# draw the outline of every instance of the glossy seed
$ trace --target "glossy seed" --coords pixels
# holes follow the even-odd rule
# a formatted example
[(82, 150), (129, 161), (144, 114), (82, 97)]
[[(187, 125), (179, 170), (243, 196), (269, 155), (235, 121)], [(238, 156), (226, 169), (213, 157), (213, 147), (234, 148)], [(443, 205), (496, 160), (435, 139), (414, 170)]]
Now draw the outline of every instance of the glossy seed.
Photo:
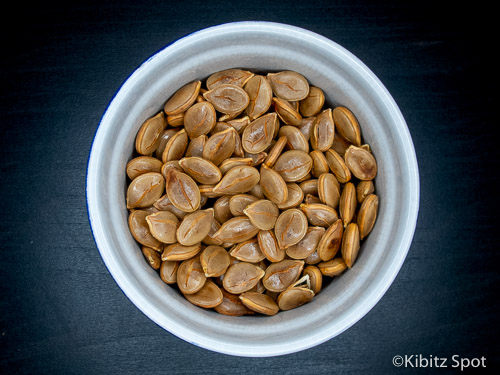
[(309, 144), (303, 133), (295, 126), (286, 125), (281, 127), (278, 133), (279, 136), (286, 136), (287, 140), (286, 147), (289, 150), (299, 150), (309, 154)]
[(303, 239), (296, 244), (291, 246), (286, 249), (286, 253), (290, 258), (295, 259), (305, 259), (311, 255), (315, 252), (318, 246), (320, 240), (325, 232), (325, 228), (321, 227), (309, 227)]
[(370, 180), (374, 179), (377, 173), (377, 165), (376, 161), (371, 152), (368, 151), (360, 147), (350, 146), (347, 150), (344, 157), (346, 165), (354, 176), (361, 180)]
[(321, 174), (329, 172), (329, 167), (325, 156), (324, 153), (318, 150), (314, 150), (309, 153), (309, 155), (313, 162), (311, 170), (311, 175), (314, 177), (318, 178)]
[(229, 84), (238, 86), (243, 87), (247, 81), (253, 77), (254, 73), (244, 70), (236, 68), (232, 68), (230, 69), (223, 70), (212, 74), (207, 78), (206, 83), (208, 90), (211, 90), (220, 85), (225, 84)]
[(301, 288), (293, 287), (282, 292), (278, 297), (277, 302), (280, 309), (284, 311), (290, 310), (301, 306), (312, 301), (315, 294), (311, 289), (305, 288)]
[(314, 226), (318, 226), (327, 228), (335, 222), (338, 218), (338, 214), (336, 210), (331, 207), (326, 205), (322, 203), (313, 203), (311, 204), (301, 204), (300, 208), (305, 215), (309, 224)]
[(358, 212), (357, 217), (357, 223), (359, 228), (360, 236), (361, 240), (365, 238), (372, 230), (376, 221), (379, 201), (378, 196), (374, 194), (369, 194), (364, 200)]
[(179, 243), (175, 243), (167, 246), (166, 245), (164, 249), (161, 256), (162, 261), (181, 261), (186, 260), (192, 258), (198, 254), (201, 250), (201, 243), (197, 243), (193, 245), (186, 246)]
[(323, 111), (317, 115), (314, 123), (310, 137), (311, 147), (316, 150), (324, 152), (331, 148), (334, 138), (335, 131), (335, 127), (332, 115), (332, 111), (330, 108)]
[(269, 230), (274, 228), (275, 223), (280, 212), (278, 208), (274, 203), (269, 200), (257, 200), (246, 207), (243, 212), (250, 220), (255, 226), (261, 230)]
[(333, 174), (329, 173), (324, 173), (319, 176), (318, 181), (318, 195), (321, 201), (325, 204), (333, 208), (337, 208), (339, 204), (340, 198), (340, 193), (339, 184), (336, 178)]
[(339, 154), (339, 155), (344, 156), (345, 153), (348, 147), (352, 145), (349, 141), (346, 140), (337, 133), (336, 132), (331, 148)]
[(277, 314), (279, 310), (279, 308), (275, 301), (268, 295), (256, 292), (243, 292), (239, 297), (244, 305), (248, 308), (258, 313), (271, 316)]
[(306, 234), (308, 226), (308, 222), (305, 214), (300, 209), (292, 208), (281, 213), (276, 222), (275, 225), (274, 231), (280, 248), (285, 249), (299, 242)]
[(263, 76), (259, 75), (255, 75), (248, 80), (244, 87), (244, 89), (247, 93), (249, 97), (249, 104), (246, 109), (246, 113), (251, 120), (255, 119), (267, 112), (271, 105), (273, 95), (271, 86), (268, 80)]
[(164, 112), (168, 115), (173, 115), (181, 113), (186, 111), (195, 101), (197, 97), (200, 90), (201, 85), (201, 81), (197, 80), (199, 81), (194, 81), (187, 84), (175, 92), (173, 96), (167, 101), (164, 107)]
[(351, 181), (345, 184), (341, 194), (339, 205), (339, 213), (345, 227), (350, 223), (353, 218), (356, 211), (357, 203), (356, 190), (354, 185)]
[(151, 234), (162, 243), (171, 244), (177, 242), (176, 233), (177, 228), (179, 223), (179, 219), (172, 213), (167, 211), (160, 211), (160, 212), (149, 215), (146, 218)]
[(274, 109), (278, 115), (281, 121), (288, 125), (298, 126), (301, 124), (302, 116), (294, 107), (289, 101), (277, 97), (273, 97), (272, 102), (273, 100)]
[(318, 180), (316, 179), (310, 179), (300, 182), (299, 186), (303, 192), (304, 195), (312, 195), (317, 196), (318, 194)]
[(204, 102), (196, 103), (186, 110), (184, 118), (184, 127), (190, 139), (192, 139), (209, 133), (215, 125), (216, 121), (216, 112), (214, 106), (209, 102)]
[(249, 219), (245, 216), (238, 216), (230, 219), (222, 224), (220, 229), (214, 236), (215, 238), (220, 240), (223, 242), (236, 243), (240, 243), (250, 239), (258, 233), (259, 229), (253, 225)]
[(274, 136), (274, 132), (278, 119), (276, 113), (269, 113), (258, 118), (252, 121), (244, 130), (241, 137), (243, 149), (248, 153), (255, 154), (262, 152), (269, 146)]
[(241, 134), (245, 128), (249, 125), (251, 121), (249, 117), (250, 116), (244, 116), (242, 117), (230, 120), (229, 119), (226, 123), (231, 126), (236, 130), (238, 134)]
[(179, 162), (178, 160), (171, 160), (173, 161), (169, 161), (163, 164), (161, 169), (161, 173), (164, 177), (166, 181), (168, 174), (168, 173), (170, 169), (175, 169), (180, 172), (183, 172), (183, 169), (180, 167)]
[(182, 261), (179, 266), (177, 273), (177, 284), (181, 293), (186, 294), (192, 294), (198, 292), (202, 288), (205, 283), (207, 279), (205, 275), (200, 261), (199, 256), (195, 256), (195, 257)]
[(345, 229), (342, 241), (341, 248), (341, 253), (345, 263), (348, 268), (352, 268), (353, 265), (357, 258), (359, 252), (360, 246), (360, 238), (358, 225), (355, 223), (350, 223)]
[(162, 155), (168, 141), (172, 136), (178, 132), (178, 129), (169, 128), (164, 130), (160, 136), (160, 141), (159, 139), (158, 145), (154, 153), (154, 155), (157, 159), (161, 160), (162, 159)]
[(184, 128), (172, 136), (168, 141), (166, 145), (162, 155), (162, 160), (164, 164), (169, 161), (178, 160), (182, 158), (188, 146), (189, 140), (188, 136)]
[(259, 183), (260, 179), (260, 174), (258, 170), (254, 167), (244, 166), (241, 166), (230, 169), (221, 180), (214, 188), (214, 193), (225, 194), (229, 195), (245, 193), (252, 189), (255, 185)]
[(221, 84), (203, 94), (204, 98), (209, 102), (212, 103), (216, 110), (224, 114), (236, 115), (242, 112), (249, 105), (249, 96), (242, 87), (230, 84)]
[(175, 169), (170, 169), (167, 176), (166, 191), (170, 202), (177, 208), (185, 212), (195, 212), (200, 206), (201, 197), (199, 188), (195, 181), (190, 176)]
[(288, 191), (287, 186), (285, 181), (278, 172), (263, 165), (260, 170), (260, 186), (265, 197), (277, 205), (282, 204), (288, 199)]
[(219, 165), (219, 169), (223, 175), (225, 174), (231, 169), (238, 166), (252, 166), (253, 164), (253, 159), (251, 158), (239, 157), (232, 157), (230, 158), (225, 160)]
[(356, 118), (352, 112), (348, 108), (341, 106), (337, 106), (339, 107), (334, 108), (332, 112), (333, 118), (335, 122), (337, 132), (345, 139), (351, 143), (357, 146), (361, 146), (361, 136), (359, 124)]
[(305, 267), (303, 271), (303, 275), (308, 275), (309, 278), (310, 288), (315, 294), (316, 296), (321, 290), (322, 286), (322, 282), (323, 276), (321, 272), (317, 266), (311, 265), (309, 265)]
[(161, 173), (154, 172), (149, 172), (138, 176), (130, 183), (127, 189), (126, 198), (127, 208), (141, 208), (150, 206), (161, 197), (165, 188), (165, 180)]
[(340, 218), (328, 228), (319, 241), (317, 249), (319, 258), (323, 261), (327, 261), (334, 258), (338, 252), (340, 248), (343, 236), (343, 226)]
[(230, 210), (230, 206), (229, 205), (231, 196), (222, 196), (215, 201), (213, 206), (214, 210), (214, 216), (217, 221), (221, 224), (233, 217), (233, 216)]
[(167, 284), (175, 284), (177, 281), (177, 272), (180, 262), (176, 261), (162, 261), (159, 274), (161, 279)]
[(223, 295), (223, 299), (221, 303), (214, 308), (215, 311), (220, 314), (230, 316), (236, 316), (251, 315), (256, 314), (251, 310), (250, 310), (243, 304), (239, 298), (239, 296), (228, 292), (224, 289), (221, 289)]
[(187, 174), (191, 177), (197, 182), (201, 184), (216, 184), (222, 179), (222, 174), (217, 166), (211, 162), (207, 160), (200, 157), (186, 157), (179, 160), (179, 164), (186, 174)]
[(373, 180), (365, 180), (367, 181), (362, 180), (361, 182), (360, 180), (356, 187), (356, 192), (358, 204), (361, 204), (367, 196), (375, 192)]
[(141, 250), (145, 259), (150, 266), (155, 270), (157, 270), (160, 268), (161, 264), (160, 254), (154, 249), (146, 246), (142, 246)]
[(281, 154), (287, 143), (287, 137), (285, 135), (278, 137), (278, 139), (273, 145), (269, 151), (264, 163), (267, 167), (272, 168), (274, 165), (276, 161)]
[(253, 238), (244, 242), (234, 245), (229, 252), (230, 255), (238, 260), (251, 263), (258, 263), (266, 258), (262, 252), (259, 245), (257, 238)]
[(202, 135), (200, 136), (190, 140), (186, 149), (184, 156), (187, 157), (202, 157), (204, 147), (208, 139), (207, 135)]
[(310, 137), (316, 118), (315, 116), (310, 116), (312, 117), (307, 117), (302, 119), (300, 125), (298, 126), (299, 130), (303, 133), (307, 141), (310, 141)]
[(281, 204), (278, 204), (277, 207), (282, 210), (286, 210), (287, 209), (296, 207), (300, 205), (304, 198), (304, 194), (303, 191), (298, 184), (294, 183), (287, 183), (286, 185), (287, 189), (287, 193), (288, 197), (286, 201)]
[(145, 173), (152, 172), (161, 173), (162, 162), (156, 158), (148, 156), (140, 156), (134, 158), (127, 163), (126, 170), (127, 175), (131, 181), (140, 175)]
[(206, 142), (203, 151), (202, 156), (206, 159), (211, 161), (217, 166), (221, 164), (224, 160), (230, 157), (233, 153), (235, 148), (235, 144), (234, 129), (226, 129), (226, 130), (216, 133), (210, 136)]
[(260, 230), (257, 236), (259, 246), (262, 252), (267, 259), (271, 262), (278, 262), (284, 259), (285, 255), (285, 249), (280, 248), (276, 237), (273, 231), (269, 230)]
[(216, 217), (212, 217), (210, 230), (206, 237), (202, 240), (202, 244), (209, 246), (213, 245), (217, 246), (221, 246), (223, 243), (219, 240), (214, 237), (215, 233), (219, 230), (221, 225), (220, 224), (215, 218)]
[(304, 266), (304, 261), (298, 260), (285, 259), (279, 262), (273, 263), (266, 269), (265, 274), (262, 281), (266, 289), (273, 292), (282, 292), (299, 279)]
[(212, 281), (208, 278), (203, 286), (198, 292), (190, 294), (186, 294), (185, 296), (188, 301), (197, 306), (208, 309), (213, 308), (217, 306), (222, 303), (223, 297), (221, 289)]
[(328, 149), (325, 153), (325, 157), (330, 169), (340, 183), (345, 183), (351, 180), (351, 173), (349, 169), (346, 165), (343, 157), (339, 155), (336, 151), (332, 149)]
[(310, 156), (306, 152), (298, 150), (291, 150), (283, 153), (278, 159), (275, 164), (273, 169), (280, 174), (283, 179), (287, 182), (294, 182), (298, 181), (306, 176), (311, 171), (312, 165), (312, 160)]
[(167, 116), (167, 123), (172, 127), (178, 127), (183, 126), (184, 122), (184, 112), (183, 112)]
[(205, 248), (200, 255), (200, 261), (202, 265), (206, 277), (215, 277), (223, 275), (226, 271), (230, 264), (230, 257), (227, 251), (223, 247), (219, 246), (213, 246), (213, 245)]
[(250, 194), (237, 194), (230, 197), (229, 203), (229, 208), (233, 216), (241, 216), (245, 215), (244, 211), (247, 206), (254, 202), (258, 201), (258, 198)]
[(213, 216), (213, 207), (205, 210), (199, 210), (186, 215), (180, 224), (177, 230), (177, 241), (184, 246), (190, 246), (201, 242), (208, 234), (211, 228), (211, 223)]
[(298, 73), (293, 71), (283, 71), (276, 73), (269, 73), (267, 77), (274, 93), (278, 97), (290, 101), (298, 101), (306, 98), (309, 93), (309, 84), (305, 77)]
[(142, 210), (135, 210), (131, 212), (128, 218), (128, 223), (130, 231), (134, 239), (140, 244), (154, 249), (158, 251), (161, 251), (163, 244), (152, 236), (147, 223), (146, 218), (150, 213), (146, 211)]
[(300, 101), (299, 106), (299, 110), (303, 117), (310, 117), (315, 115), (319, 113), (323, 107), (325, 100), (325, 96), (322, 89), (318, 87), (314, 86), (310, 86), (308, 96), (304, 99)]
[(265, 271), (259, 267), (246, 262), (240, 262), (230, 266), (226, 272), (223, 281), (223, 286), (226, 291), (235, 294), (239, 294), (248, 291), (257, 285), (258, 281), (264, 277)]
[(161, 112), (156, 115), (146, 120), (141, 126), (137, 134), (136, 138), (135, 147), (137, 152), (142, 155), (149, 155), (153, 153), (156, 149), (160, 141), (160, 138), (167, 124), (165, 116), (163, 112)]
[(340, 276), (347, 268), (347, 266), (342, 258), (335, 258), (328, 261), (318, 263), (317, 267), (319, 268), (323, 276), (333, 277), (336, 276)]
[(158, 211), (167, 211), (172, 213), (179, 219), (181, 219), (185, 217), (187, 213), (179, 209), (172, 204), (168, 198), (168, 194), (165, 194), (157, 200), (153, 205)]

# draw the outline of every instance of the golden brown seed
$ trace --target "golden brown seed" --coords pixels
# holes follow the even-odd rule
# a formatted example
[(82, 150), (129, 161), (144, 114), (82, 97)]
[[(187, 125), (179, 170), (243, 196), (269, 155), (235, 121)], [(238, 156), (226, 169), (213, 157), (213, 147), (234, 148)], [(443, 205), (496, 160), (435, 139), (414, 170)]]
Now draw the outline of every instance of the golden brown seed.
[(162, 261), (181, 261), (186, 260), (192, 258), (198, 254), (201, 250), (201, 243), (197, 243), (193, 245), (186, 246), (178, 243), (175, 243), (164, 247), (161, 257)]
[(232, 294), (228, 292), (224, 289), (221, 289), (223, 295), (223, 299), (222, 303), (215, 307), (214, 310), (219, 313), (223, 315), (232, 316), (236, 316), (251, 315), (256, 314), (250, 310), (243, 304), (239, 298), (239, 295)]
[(320, 240), (325, 232), (325, 228), (321, 227), (309, 227), (303, 239), (296, 244), (291, 246), (286, 249), (286, 253), (290, 258), (295, 259), (305, 259), (315, 252), (318, 246)]
[(153, 153), (156, 149), (160, 141), (160, 138), (167, 124), (164, 113), (161, 112), (156, 115), (146, 120), (141, 126), (137, 134), (136, 138), (135, 147), (137, 152), (142, 155), (149, 155)]
[(146, 218), (150, 213), (146, 211), (142, 210), (135, 210), (130, 213), (128, 220), (129, 228), (132, 235), (135, 240), (142, 245), (152, 248), (160, 252), (163, 246), (162, 243), (152, 236), (147, 223)]
[(177, 230), (177, 241), (184, 246), (190, 246), (201, 242), (208, 234), (210, 232), (213, 215), (213, 208), (207, 208), (209, 209), (195, 211), (185, 216), (181, 222)]
[(367, 196), (375, 192), (373, 180), (368, 180), (364, 181), (362, 180), (357, 184), (356, 188), (357, 200), (359, 204), (361, 204)]
[(216, 307), (222, 303), (223, 297), (221, 289), (212, 281), (209, 278), (198, 292), (191, 294), (186, 294), (185, 297), (188, 301), (197, 306), (208, 309)]
[(181, 113), (170, 115), (167, 116), (167, 123), (172, 127), (178, 127), (183, 126), (184, 122), (184, 112)]
[(341, 250), (342, 257), (347, 267), (350, 268), (352, 267), (358, 255), (360, 247), (360, 238), (358, 225), (355, 223), (350, 223), (345, 229), (342, 241)]
[(264, 277), (265, 271), (259, 267), (246, 262), (240, 262), (230, 266), (226, 272), (223, 281), (223, 286), (226, 291), (235, 294), (239, 294), (248, 291), (257, 285), (258, 281)]
[(173, 96), (167, 101), (164, 107), (164, 112), (168, 115), (173, 115), (181, 113), (186, 111), (195, 101), (197, 97), (200, 90), (201, 85), (201, 81), (197, 80), (199, 81), (194, 81), (187, 84), (175, 92)]
[(225, 174), (231, 169), (238, 166), (253, 166), (253, 159), (251, 158), (239, 157), (231, 157), (231, 158), (224, 160), (219, 166), (220, 171), (223, 175)]
[(170, 169), (167, 176), (166, 190), (168, 198), (175, 207), (185, 212), (195, 212), (200, 206), (201, 197), (199, 188), (195, 181), (191, 177), (184, 173), (180, 172), (175, 169)]
[(344, 157), (346, 166), (347, 166), (354, 176), (361, 180), (370, 180), (374, 179), (377, 173), (377, 164), (375, 159), (371, 153), (363, 148), (354, 146), (350, 146), (347, 150)]
[(300, 209), (292, 208), (281, 213), (276, 222), (275, 225), (274, 231), (280, 248), (285, 249), (299, 242), (306, 234), (308, 226), (308, 222), (305, 214)]
[(205, 144), (202, 155), (206, 159), (212, 161), (216, 166), (220, 165), (222, 161), (228, 158), (233, 154), (235, 147), (235, 141), (234, 130), (235, 129), (231, 128), (214, 134), (210, 136)]
[(320, 88), (314, 86), (310, 86), (309, 92), (308, 96), (304, 99), (300, 101), (299, 105), (299, 109), (302, 116), (307, 117), (313, 116), (319, 113), (323, 107), (325, 100), (325, 96), (323, 92)]
[(251, 120), (255, 119), (267, 112), (271, 105), (273, 95), (271, 86), (268, 80), (263, 76), (259, 75), (255, 75), (245, 84), (244, 89), (247, 93), (249, 97), (249, 104), (246, 109), (246, 113)]
[(223, 242), (236, 243), (240, 243), (250, 239), (258, 233), (259, 229), (253, 225), (249, 219), (245, 216), (238, 216), (230, 219), (222, 224), (220, 229), (213, 237), (220, 240)]
[(325, 262), (321, 262), (317, 265), (321, 272), (324, 276), (332, 277), (341, 275), (347, 268), (347, 266), (342, 258), (335, 258)]
[(332, 146), (334, 138), (335, 131), (335, 127), (332, 115), (332, 110), (329, 108), (317, 115), (312, 130), (310, 137), (310, 140), (312, 148), (323, 152), (327, 151)]
[(216, 184), (222, 179), (222, 174), (217, 166), (211, 162), (201, 157), (186, 157), (179, 160), (179, 164), (186, 174), (187, 174), (191, 177), (197, 182), (201, 184)]
[(132, 180), (141, 175), (145, 173), (152, 172), (161, 173), (162, 162), (156, 158), (148, 156), (140, 156), (131, 160), (127, 163), (126, 170), (127, 176)]
[(312, 159), (313, 163), (311, 171), (311, 175), (314, 177), (318, 178), (321, 174), (329, 172), (329, 167), (326, 159), (324, 153), (318, 150), (314, 150), (309, 153), (309, 154)]
[(311, 265), (309, 265), (305, 267), (303, 271), (303, 275), (308, 275), (309, 278), (310, 288), (315, 294), (316, 295), (321, 291), (322, 285), (322, 274), (318, 267)]
[(215, 246), (211, 245), (204, 249), (200, 256), (200, 261), (202, 265), (206, 277), (215, 277), (223, 275), (226, 271), (230, 264), (230, 257), (227, 251), (223, 247), (219, 246)]
[(336, 210), (324, 204), (320, 203), (313, 203), (311, 204), (301, 204), (300, 208), (307, 218), (310, 225), (323, 227), (327, 228), (334, 223), (338, 219), (338, 215)]
[(161, 173), (165, 179), (166, 180), (168, 175), (168, 171), (171, 169), (175, 169), (180, 172), (183, 172), (183, 169), (180, 167), (179, 162), (178, 160), (171, 160), (173, 161), (169, 161), (163, 164), (161, 169)]
[(281, 127), (278, 133), (279, 136), (286, 136), (287, 138), (286, 148), (289, 150), (299, 150), (304, 152), (309, 153), (309, 144), (304, 135), (296, 126), (287, 125)]
[(322, 203), (320, 199), (316, 196), (311, 194), (306, 194), (304, 198), (304, 203), (307, 204), (313, 204)]
[(184, 127), (190, 139), (192, 139), (209, 133), (215, 125), (216, 121), (216, 112), (214, 106), (209, 102), (205, 101), (205, 102), (196, 103), (187, 109), (184, 116)]
[(274, 166), (274, 170), (280, 174), (283, 179), (287, 182), (294, 182), (299, 180), (305, 177), (311, 171), (312, 165), (312, 160), (308, 153), (298, 150), (291, 150), (285, 152), (279, 157)]
[(192, 294), (198, 292), (202, 288), (205, 283), (207, 279), (202, 268), (199, 255), (195, 257), (182, 261), (179, 266), (177, 273), (177, 284), (182, 294)]
[(315, 115), (311, 117), (303, 118), (300, 125), (298, 126), (299, 130), (303, 133), (307, 141), (310, 141), (310, 137), (316, 119)]
[(273, 100), (274, 108), (279, 117), (285, 124), (289, 125), (298, 126), (301, 124), (302, 116), (294, 107), (289, 101), (277, 97), (273, 97), (272, 102)]
[(274, 228), (275, 223), (280, 212), (276, 204), (268, 200), (258, 200), (250, 204), (242, 211), (250, 220), (255, 226), (261, 230), (269, 230)]
[(249, 117), (250, 116), (243, 116), (243, 117), (230, 120), (229, 119), (226, 123), (231, 126), (236, 130), (238, 134), (241, 134), (245, 128), (249, 125), (251, 121)]
[(219, 85), (224, 84), (229, 84), (238, 86), (243, 87), (248, 80), (254, 76), (252, 72), (236, 68), (229, 69), (223, 70), (212, 74), (207, 78), (206, 83), (208, 90), (212, 90)]
[(340, 183), (345, 183), (351, 180), (351, 173), (349, 169), (346, 165), (343, 158), (336, 151), (332, 149), (328, 149), (325, 153), (325, 157), (330, 169)]
[(154, 249), (146, 246), (142, 246), (141, 250), (145, 258), (148, 263), (153, 269), (157, 270), (160, 268), (161, 264), (160, 254)]
[(162, 261), (159, 274), (160, 274), (160, 278), (167, 284), (175, 284), (177, 281), (177, 272), (180, 262), (174, 261)]
[(183, 157), (189, 143), (189, 139), (185, 130), (186, 129), (181, 129), (169, 139), (166, 145), (162, 155), (162, 159), (163, 163), (174, 160), (178, 160)]
[(305, 77), (298, 73), (293, 71), (283, 71), (276, 73), (269, 73), (267, 77), (274, 93), (278, 97), (290, 101), (298, 101), (306, 98), (309, 93), (309, 84)]
[(354, 216), (356, 210), (357, 204), (356, 190), (354, 185), (351, 181), (345, 184), (341, 194), (339, 205), (339, 210), (340, 216), (343, 222), (345, 228), (351, 221)]
[(267, 167), (272, 168), (286, 145), (287, 141), (287, 137), (283, 135), (279, 137), (277, 141), (274, 143), (267, 156), (264, 162), (264, 163)]
[(240, 261), (252, 263), (257, 263), (265, 259), (265, 255), (262, 252), (258, 243), (258, 238), (254, 238), (235, 245), (229, 252), (230, 255)]
[(282, 204), (288, 199), (288, 191), (286, 183), (279, 173), (274, 170), (267, 167), (263, 165), (260, 170), (260, 186), (265, 197), (277, 205)]
[(266, 270), (262, 281), (266, 289), (273, 292), (282, 292), (298, 280), (304, 267), (304, 261), (300, 260), (294, 260), (286, 259), (279, 262), (271, 264)]
[(304, 195), (312, 195), (317, 196), (318, 194), (318, 180), (316, 179), (310, 179), (300, 182), (299, 186), (303, 192)]
[(271, 262), (278, 262), (284, 259), (285, 255), (285, 250), (280, 248), (278, 244), (277, 239), (273, 231), (269, 230), (261, 230), (257, 235), (258, 243), (261, 250), (265, 257)]
[(333, 174), (329, 173), (324, 173), (319, 176), (318, 181), (318, 195), (321, 201), (325, 204), (333, 208), (337, 208), (339, 204), (340, 198), (340, 193), (339, 184), (336, 178)]
[(282, 292), (278, 297), (277, 302), (280, 309), (284, 311), (293, 309), (301, 306), (311, 301), (315, 295), (313, 291), (307, 288), (292, 287)]
[(202, 241), (203, 244), (209, 246), (213, 245), (220, 246), (222, 245), (222, 241), (219, 240), (214, 238), (215, 233), (219, 230), (221, 225), (220, 224), (215, 218), (216, 217), (212, 217), (210, 230), (208, 234)]
[(275, 301), (268, 295), (256, 292), (243, 292), (239, 297), (244, 305), (248, 308), (258, 313), (272, 316), (279, 312), (279, 308)]
[(229, 203), (229, 208), (233, 216), (241, 216), (245, 215), (244, 210), (250, 204), (259, 200), (258, 198), (250, 194), (238, 194), (230, 197)]
[(149, 172), (138, 176), (129, 184), (126, 196), (127, 208), (141, 208), (150, 206), (161, 197), (165, 188), (165, 180), (161, 173), (153, 172)]
[(155, 157), (160, 160), (162, 159), (162, 155), (168, 141), (172, 136), (178, 132), (178, 130), (176, 129), (168, 128), (163, 131), (160, 137), (160, 139), (157, 147), (154, 154)]
[(209, 102), (212, 103), (216, 110), (222, 113), (232, 115), (236, 115), (242, 112), (249, 105), (249, 96), (242, 87), (230, 84), (221, 84), (203, 94), (204, 98)]
[(164, 194), (163, 196), (156, 201), (153, 205), (157, 210), (162, 211), (167, 211), (173, 213), (178, 219), (182, 219), (186, 216), (186, 212), (183, 211), (174, 206), (170, 201), (167, 194)]
[(321, 260), (317, 251), (314, 251), (312, 254), (305, 259), (306, 264), (315, 265), (322, 261)]
[(303, 191), (298, 184), (294, 183), (288, 183), (286, 185), (288, 193), (287, 192), (288, 197), (286, 201), (281, 204), (278, 204), (277, 207), (282, 210), (286, 210), (287, 209), (296, 207), (300, 205), (304, 198), (304, 194)]
[(263, 163), (264, 161), (267, 157), (267, 153), (265, 152), (261, 152), (256, 154), (252, 154), (245, 152), (244, 154), (245, 158), (251, 158), (252, 160), (252, 166), (256, 167)]
[(332, 110), (333, 119), (334, 119), (337, 131), (342, 137), (351, 143), (357, 146), (361, 146), (361, 136), (359, 124), (356, 118), (352, 112), (347, 108), (342, 106), (338, 106)]
[(152, 214), (146, 217), (146, 220), (148, 224), (151, 234), (162, 243), (171, 244), (177, 242), (176, 233), (177, 228), (179, 223), (179, 219), (172, 213), (167, 211), (160, 211), (160, 212)]
[(334, 258), (338, 252), (340, 248), (343, 236), (343, 226), (341, 220), (339, 219), (332, 224), (326, 231), (321, 238), (318, 244), (317, 250), (319, 258), (323, 261), (327, 261)]
[(376, 221), (379, 201), (378, 196), (374, 194), (369, 194), (365, 199), (361, 205), (357, 217), (357, 223), (359, 228), (360, 236), (361, 240), (365, 238), (371, 231)]
[(272, 140), (274, 137), (274, 132), (277, 122), (279, 121), (276, 113), (269, 113), (258, 118), (252, 121), (244, 130), (241, 137), (243, 150), (250, 154), (256, 154), (262, 152), (270, 145)]
[(214, 216), (217, 221), (222, 224), (228, 220), (233, 217), (233, 216), (230, 210), (230, 206), (229, 205), (231, 196), (222, 196), (215, 201), (213, 206), (214, 210)]
[(227, 172), (221, 180), (214, 188), (214, 193), (225, 194), (229, 194), (229, 195), (245, 193), (252, 189), (260, 180), (260, 176), (259, 172), (256, 168), (247, 166), (239, 166), (231, 169)]

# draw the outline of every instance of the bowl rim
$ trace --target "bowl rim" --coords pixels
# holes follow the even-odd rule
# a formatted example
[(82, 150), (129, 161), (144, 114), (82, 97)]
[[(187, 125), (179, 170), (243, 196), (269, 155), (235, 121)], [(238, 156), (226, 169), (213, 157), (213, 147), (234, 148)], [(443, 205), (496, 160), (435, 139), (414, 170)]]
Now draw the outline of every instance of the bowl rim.
[(403, 264), (411, 245), (415, 232), (418, 216), (420, 196), (420, 186), (418, 165), (415, 150), (407, 124), (393, 97), (379, 79), (359, 58), (337, 43), (321, 35), (306, 29), (288, 24), (265, 21), (236, 21), (213, 26), (195, 31), (180, 38), (157, 51), (130, 74), (114, 94), (107, 106), (96, 130), (88, 158), (86, 177), (86, 200), (87, 212), (94, 241), (108, 270), (122, 291), (140, 311), (161, 327), (166, 329), (153, 312), (144, 308), (151, 305), (134, 291), (125, 274), (121, 272), (107, 246), (105, 235), (100, 229), (100, 217), (95, 198), (98, 194), (92, 181), (96, 180), (96, 160), (103, 132), (108, 118), (112, 116), (113, 108), (129, 86), (133, 86), (141, 77), (143, 71), (160, 55), (168, 51), (182, 48), (194, 38), (210, 36), (221, 32), (242, 29), (250, 27), (258, 27), (262, 30), (270, 30), (296, 34), (302, 38), (333, 48), (355, 64), (357, 69), (370, 79), (378, 94), (384, 96), (384, 101), (390, 108), (391, 113), (400, 126), (399, 131), (405, 143), (408, 169), (410, 176), (410, 204), (406, 222), (405, 235), (399, 251), (390, 268), (385, 274), (384, 283), (371, 296), (368, 303), (364, 303), (346, 318), (342, 327), (328, 334), (308, 340), (299, 347), (281, 347), (271, 351), (267, 347), (259, 353), (247, 353), (242, 347), (217, 347), (211, 339), (198, 334), (194, 338), (192, 332), (176, 325), (168, 327), (167, 331), (187, 342), (212, 351), (236, 356), (267, 357), (288, 354), (307, 349), (320, 344), (340, 334), (356, 323), (376, 305), (392, 284)]

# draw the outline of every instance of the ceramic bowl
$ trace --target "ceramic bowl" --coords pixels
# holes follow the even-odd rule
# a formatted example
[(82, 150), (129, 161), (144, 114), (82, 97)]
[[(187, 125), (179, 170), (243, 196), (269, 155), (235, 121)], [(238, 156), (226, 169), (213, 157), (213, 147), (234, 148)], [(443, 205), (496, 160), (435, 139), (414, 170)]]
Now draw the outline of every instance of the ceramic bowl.
[[(236, 22), (208, 28), (186, 36), (155, 54), (130, 75), (111, 101), (102, 118), (94, 139), (88, 164), (87, 185), (87, 200), (89, 217), (96, 244), (109, 271), (127, 297), (147, 316), (170, 333), (192, 344), (217, 352), (241, 356), (266, 357), (291, 353), (315, 346), (333, 338), (353, 325), (373, 308), (393, 282), (409, 250), (416, 224), (419, 202), (419, 174), (413, 145), (405, 120), (390, 93), (364, 63), (340, 45), (311, 31), (284, 24), (264, 22)], [(363, 244), (354, 267), (335, 279), (308, 304), (290, 311), (284, 311), (272, 317), (262, 316), (229, 317), (192, 305), (171, 287), (163, 283), (157, 274), (145, 261), (139, 247), (130, 234), (127, 223), (128, 213), (125, 204), (126, 179), (125, 168), (132, 155), (135, 136), (142, 122), (162, 109), (165, 102), (176, 90), (192, 80), (206, 78), (211, 73), (232, 67), (238, 67), (261, 72), (287, 70), (299, 71), (314, 85), (321, 87), (330, 106), (344, 105), (351, 109), (359, 120), (364, 141), (369, 143), (378, 162), (379, 169), (375, 182), (380, 202), (377, 224)]]

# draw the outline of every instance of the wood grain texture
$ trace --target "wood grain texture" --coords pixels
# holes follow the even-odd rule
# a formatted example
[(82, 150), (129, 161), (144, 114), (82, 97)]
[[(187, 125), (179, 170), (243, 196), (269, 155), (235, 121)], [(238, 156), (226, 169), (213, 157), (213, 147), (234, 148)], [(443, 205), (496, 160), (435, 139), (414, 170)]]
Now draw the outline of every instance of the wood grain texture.
[[(485, 357), (488, 368), (499, 368), (499, 327), (498, 218), (499, 154), (496, 136), (498, 99), (493, 12), (488, 6), (464, 7), (455, 4), (437, 9), (433, 2), (359, 1), (290, 1), (272, 2), (258, 0), (224, 3), (151, 1), (69, 2), (64, 5), (15, 5), (8, 17), (19, 27), (2, 30), (4, 57), (1, 62), (0, 162), (0, 284), (0, 373), (41, 374), (254, 374), (257, 367), (260, 374), (320, 374), (401, 373), (391, 364), (394, 355)], [(153, 323), (125, 297), (106, 269), (93, 240), (87, 216), (85, 196), (86, 167), (93, 137), (105, 108), (122, 83), (147, 58), (176, 39), (201, 28), (231, 21), (255, 19), (282, 22), (310, 29), (333, 40), (350, 50), (371, 68), (393, 95), (407, 121), (416, 148), (421, 180), (421, 204), (416, 233), (409, 255), (393, 285), (370, 313), (343, 334), (319, 346), (293, 355), (262, 359), (240, 358), (209, 352), (178, 339)]]

